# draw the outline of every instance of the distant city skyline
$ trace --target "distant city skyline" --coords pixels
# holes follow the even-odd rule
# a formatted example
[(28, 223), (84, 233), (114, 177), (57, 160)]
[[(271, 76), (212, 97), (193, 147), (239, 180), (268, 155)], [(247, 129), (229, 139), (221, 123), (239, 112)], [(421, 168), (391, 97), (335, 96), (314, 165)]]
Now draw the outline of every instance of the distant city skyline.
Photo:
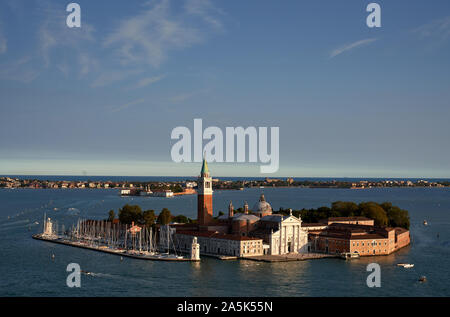
[[(205, 126), (230, 127), (280, 127), (280, 167), (276, 174), (260, 174), (260, 163), (210, 163), (212, 176), (285, 177), (349, 177), (450, 178), (450, 124), (450, 3), (446, 1), (330, 1), (262, 0), (233, 1), (193, 0), (178, 1), (162, 0), (123, 2), (78, 0), (82, 11), (82, 25), (80, 29), (66, 27), (66, 2), (51, 0), (41, 1), (3, 0), (0, 6), (0, 175), (181, 176), (198, 176), (198, 163), (173, 163), (169, 152), (175, 141), (170, 138), (171, 130), (178, 126), (192, 127), (193, 118), (201, 118)], [(378, 2), (382, 10), (382, 28), (368, 28), (366, 7), (369, 2)]]

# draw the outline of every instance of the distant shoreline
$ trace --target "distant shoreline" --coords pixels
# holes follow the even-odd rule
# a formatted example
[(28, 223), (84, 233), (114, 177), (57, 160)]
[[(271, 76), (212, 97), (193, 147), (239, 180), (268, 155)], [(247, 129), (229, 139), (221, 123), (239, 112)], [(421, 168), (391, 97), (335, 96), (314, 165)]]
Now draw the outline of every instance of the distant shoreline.
[[(5, 174), (0, 174), (0, 178), (4, 178), (6, 177), (33, 180), (45, 180), (78, 181), (85, 181), (89, 180), (94, 181), (156, 181), (160, 180), (163, 181), (169, 180), (174, 181), (197, 180), (197, 176), (137, 176), (97, 175), (27, 175)], [(271, 176), (268, 178), (281, 179), (292, 178), (295, 180), (305, 181), (303, 180), (314, 180), (321, 181), (319, 180), (356, 181), (366, 180), (370, 181), (393, 180), (405, 180), (416, 181), (420, 180), (433, 181), (450, 181), (450, 177), (363, 177), (365, 176), (357, 177), (322, 177), (282, 176)], [(267, 177), (245, 176), (218, 176), (214, 178), (225, 180), (263, 180)]]

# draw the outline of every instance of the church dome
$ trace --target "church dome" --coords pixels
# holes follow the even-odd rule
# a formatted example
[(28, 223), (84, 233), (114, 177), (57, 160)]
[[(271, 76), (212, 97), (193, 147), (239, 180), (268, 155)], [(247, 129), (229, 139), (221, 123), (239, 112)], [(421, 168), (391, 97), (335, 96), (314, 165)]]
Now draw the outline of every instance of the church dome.
[(272, 212), (272, 208), (270, 204), (265, 200), (264, 194), (263, 193), (260, 197), (259, 201), (255, 204), (252, 210), (252, 211), (256, 213), (271, 214)]

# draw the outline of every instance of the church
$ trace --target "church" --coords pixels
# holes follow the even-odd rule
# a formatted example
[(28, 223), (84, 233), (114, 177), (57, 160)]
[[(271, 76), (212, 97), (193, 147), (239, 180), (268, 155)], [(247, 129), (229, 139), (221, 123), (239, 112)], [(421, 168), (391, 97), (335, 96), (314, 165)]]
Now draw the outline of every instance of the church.
[(243, 257), (248, 256), (275, 255), (282, 255), (290, 253), (308, 253), (308, 233), (302, 226), (302, 220), (292, 215), (273, 214), (271, 205), (266, 200), (263, 193), (251, 210), (246, 201), (242, 213), (236, 213), (231, 201), (228, 207), (228, 213), (214, 219), (212, 180), (206, 160), (204, 158), (198, 182), (197, 213), (197, 224), (175, 225), (175, 240), (181, 250), (188, 249), (196, 236), (200, 247), (200, 253), (206, 254)]

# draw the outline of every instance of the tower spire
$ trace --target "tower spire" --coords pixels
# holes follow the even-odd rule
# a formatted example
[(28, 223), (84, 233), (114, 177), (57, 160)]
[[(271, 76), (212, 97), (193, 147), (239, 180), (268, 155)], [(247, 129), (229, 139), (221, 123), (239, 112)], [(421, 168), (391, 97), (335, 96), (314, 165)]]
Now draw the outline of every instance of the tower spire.
[(204, 157), (200, 176), (198, 179), (198, 222), (200, 226), (204, 226), (209, 224), (213, 217), (213, 205), (212, 197), (213, 193), (212, 188), (212, 180), (205, 157)]
[(204, 176), (209, 177), (209, 171), (208, 166), (205, 155), (204, 156), (202, 166), (201, 172), (201, 176)]

